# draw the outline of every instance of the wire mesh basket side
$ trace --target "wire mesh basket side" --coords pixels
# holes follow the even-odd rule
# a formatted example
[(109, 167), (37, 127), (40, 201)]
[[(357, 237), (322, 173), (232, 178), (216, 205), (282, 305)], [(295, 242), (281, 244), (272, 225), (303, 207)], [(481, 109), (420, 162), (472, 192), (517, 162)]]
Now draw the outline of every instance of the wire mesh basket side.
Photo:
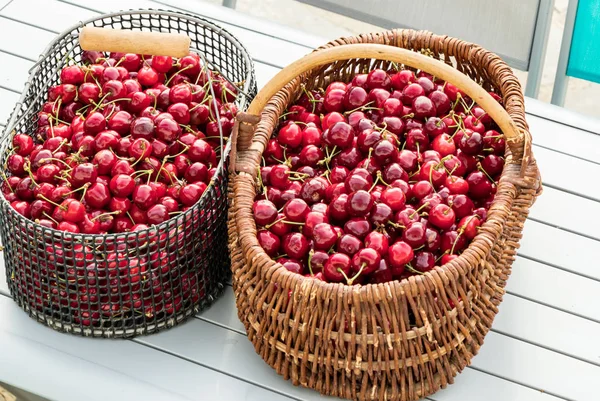
[[(2, 195), (0, 202), (0, 233), (5, 249), (4, 255), (8, 285), (15, 301), (35, 319), (60, 331), (96, 337), (126, 337), (151, 333), (176, 325), (211, 303), (222, 291), (230, 273), (227, 246), (227, 169), (228, 146), (223, 151), (221, 161), (209, 186), (198, 203), (175, 217), (149, 229), (128, 233), (99, 235), (73, 234), (43, 227), (16, 213)], [(254, 96), (257, 91), (251, 59), (239, 41), (221, 28), (208, 21), (190, 15), (156, 10), (139, 10), (105, 15), (86, 22), (64, 33), (51, 43), (34, 68), (20, 100), (12, 114), (0, 144), (1, 160), (5, 164), (11, 143), (12, 132), (35, 133), (37, 126), (37, 114), (46, 100), (48, 88), (59, 82), (61, 69), (68, 64), (81, 61), (81, 49), (78, 42), (79, 29), (85, 25), (114, 28), (187, 33), (192, 40), (192, 47), (199, 50), (212, 66), (233, 81), (243, 83), (243, 88), (235, 103), (244, 110), (249, 100), (241, 92)]]

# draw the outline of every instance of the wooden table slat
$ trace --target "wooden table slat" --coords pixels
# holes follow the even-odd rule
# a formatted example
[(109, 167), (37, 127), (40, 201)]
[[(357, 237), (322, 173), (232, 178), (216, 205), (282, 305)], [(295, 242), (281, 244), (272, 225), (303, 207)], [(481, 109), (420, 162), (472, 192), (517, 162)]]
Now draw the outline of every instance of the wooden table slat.
[(0, 378), (6, 382), (34, 393), (43, 392), (45, 397), (62, 401), (101, 400), (162, 400), (194, 400), (205, 395), (208, 399), (237, 401), (245, 399), (282, 401), (288, 398), (215, 371), (130, 341), (116, 341), (81, 338), (55, 332), (39, 324), (25, 315), (9, 298), (0, 295)]

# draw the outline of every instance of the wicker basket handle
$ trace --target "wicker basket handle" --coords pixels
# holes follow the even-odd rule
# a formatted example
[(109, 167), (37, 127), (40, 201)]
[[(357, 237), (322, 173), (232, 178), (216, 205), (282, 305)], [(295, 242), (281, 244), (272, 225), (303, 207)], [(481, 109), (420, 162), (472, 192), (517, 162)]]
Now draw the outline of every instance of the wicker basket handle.
[[(262, 88), (248, 108), (247, 114), (253, 117), (258, 116), (273, 96), (287, 84), (301, 74), (319, 66), (341, 60), (346, 60), (358, 58), (369, 58), (392, 61), (425, 71), (458, 87), (480, 105), (497, 124), (505, 135), (506, 141), (514, 156), (513, 163), (522, 164), (523, 170), (530, 163), (530, 144), (528, 140), (528, 134), (520, 130), (505, 109), (485, 90), (473, 80), (454, 68), (440, 61), (413, 51), (393, 46), (374, 44), (350, 44), (317, 50), (292, 63), (283, 69)], [(240, 121), (239, 138), (234, 138), (234, 144), (238, 145), (232, 149), (232, 166), (236, 160), (236, 151), (241, 152), (247, 150), (251, 143), (253, 130), (241, 126), (248, 122)]]
[(188, 55), (191, 40), (186, 34), (155, 32), (120, 30), (86, 26), (82, 28), (79, 37), (80, 45), (83, 50), (129, 53), (152, 55), (170, 56), (179, 58)]

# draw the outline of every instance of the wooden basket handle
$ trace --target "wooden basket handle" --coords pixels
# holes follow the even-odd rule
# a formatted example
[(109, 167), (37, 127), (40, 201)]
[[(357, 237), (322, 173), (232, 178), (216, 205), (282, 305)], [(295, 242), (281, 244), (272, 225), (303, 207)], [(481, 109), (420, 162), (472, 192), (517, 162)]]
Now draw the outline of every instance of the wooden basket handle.
[(79, 37), (80, 46), (84, 50), (114, 52), (142, 54), (145, 55), (153, 55), (170, 56), (179, 58), (188, 55), (191, 40), (186, 34), (173, 33), (119, 30), (87, 26), (82, 28)]
[[(266, 105), (275, 94), (291, 81), (300, 75), (317, 67), (337, 61), (360, 58), (392, 61), (425, 71), (454, 85), (462, 90), (487, 112), (504, 133), (507, 143), (514, 154), (524, 155), (523, 160), (519, 157), (515, 162), (519, 163), (524, 160), (523, 167), (529, 160), (527, 145), (527, 134), (521, 132), (506, 110), (485, 90), (481, 86), (464, 74), (451, 66), (435, 59), (413, 51), (393, 46), (377, 44), (348, 44), (315, 51), (292, 63), (277, 73), (260, 91), (249, 106), (246, 113), (258, 117)], [(251, 142), (251, 138), (244, 138), (243, 134), (252, 130), (240, 130), (240, 137), (236, 139), (237, 149), (233, 149), (232, 160), (235, 164), (235, 151), (244, 151)]]

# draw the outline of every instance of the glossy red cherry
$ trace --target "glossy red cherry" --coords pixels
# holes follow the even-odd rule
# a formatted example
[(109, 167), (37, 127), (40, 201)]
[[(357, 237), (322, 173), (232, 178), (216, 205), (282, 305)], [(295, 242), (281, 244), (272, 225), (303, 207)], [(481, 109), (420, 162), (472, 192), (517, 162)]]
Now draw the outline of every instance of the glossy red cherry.
[(493, 188), (492, 184), (484, 173), (480, 171), (474, 171), (467, 176), (466, 180), (469, 186), (469, 193), (473, 198), (480, 199), (488, 197), (492, 192)]
[(362, 247), (363, 245), (361, 240), (355, 236), (351, 234), (343, 234), (337, 240), (336, 251), (346, 254), (349, 256), (351, 256), (358, 252)]
[(109, 202), (111, 198), (110, 192), (108, 187), (101, 183), (94, 183), (86, 190), (84, 198), (86, 203), (90, 206), (97, 209), (101, 209), (105, 207)]
[(346, 209), (348, 213), (352, 216), (364, 216), (368, 214), (371, 210), (374, 204), (374, 201), (370, 193), (364, 190), (359, 190), (352, 193), (348, 196), (348, 200), (346, 205)]
[(364, 244), (366, 248), (370, 248), (375, 250), (378, 254), (384, 256), (387, 254), (389, 246), (389, 241), (387, 236), (380, 232), (376, 231), (372, 231), (365, 237)]
[(179, 197), (180, 201), (186, 206), (191, 206), (198, 202), (202, 195), (206, 189), (206, 184), (202, 183), (195, 183), (193, 184), (188, 184), (184, 186), (181, 190)]
[(271, 201), (267, 200), (259, 200), (254, 202), (252, 209), (254, 218), (258, 225), (265, 226), (272, 223), (277, 220), (278, 212), (276, 207)]
[(157, 198), (154, 190), (151, 186), (146, 184), (142, 184), (135, 187), (135, 188), (132, 194), (132, 199), (135, 204), (139, 207), (145, 210), (157, 203)]
[(264, 250), (269, 256), (274, 257), (278, 255), (281, 244), (281, 241), (278, 236), (267, 230), (259, 230), (257, 234), (257, 238), (259, 243)]
[(300, 260), (304, 258), (308, 254), (309, 248), (309, 244), (307, 239), (300, 233), (291, 233), (284, 236), (281, 244), (281, 248), (285, 254), (292, 258)]
[(313, 228), (312, 233), (314, 248), (318, 250), (322, 250), (326, 251), (332, 248), (335, 244), (338, 239), (338, 234), (330, 224), (326, 223), (319, 223)]
[(147, 220), (148, 224), (159, 224), (169, 219), (169, 212), (166, 206), (159, 204), (155, 204), (148, 209), (146, 213), (147, 215)]
[(346, 280), (350, 273), (351, 269), (351, 262), (350, 258), (346, 255), (342, 253), (333, 253), (329, 258), (325, 264), (323, 269), (323, 273), (328, 282), (342, 282)]
[(72, 223), (77, 223), (83, 220), (85, 213), (85, 209), (84, 205), (80, 202), (74, 199), (67, 199), (62, 202), (60, 207), (63, 211), (62, 215), (65, 220)]
[(430, 210), (428, 218), (429, 222), (440, 229), (445, 230), (449, 229), (456, 222), (455, 214), (452, 208), (445, 204), (441, 203), (436, 206)]
[(371, 248), (367, 247), (362, 249), (361, 249), (353, 256), (352, 261), (352, 272), (357, 275), (361, 274), (366, 275), (370, 274), (374, 272), (379, 268), (381, 260), (380, 254), (375, 250)]
[(402, 269), (408, 263), (412, 260), (414, 255), (412, 247), (407, 243), (402, 241), (398, 241), (389, 247), (387, 258), (388, 263), (395, 269)]
[(371, 224), (369, 220), (365, 218), (353, 218), (349, 220), (344, 224), (344, 231), (355, 236), (360, 239), (362, 239), (372, 230)]
[(91, 184), (95, 182), (98, 176), (98, 168), (91, 163), (82, 163), (75, 166), (71, 172), (71, 178), (70, 180), (73, 188), (77, 189), (86, 184)]

